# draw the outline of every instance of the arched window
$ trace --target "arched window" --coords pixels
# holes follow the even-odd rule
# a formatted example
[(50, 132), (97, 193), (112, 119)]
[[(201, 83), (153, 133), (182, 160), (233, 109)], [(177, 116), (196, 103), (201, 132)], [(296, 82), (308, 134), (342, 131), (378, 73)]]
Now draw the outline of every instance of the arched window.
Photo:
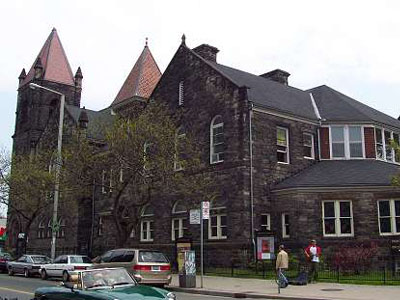
[(177, 131), (176, 136), (176, 140), (175, 151), (176, 149), (174, 164), (174, 170), (176, 171), (183, 170), (184, 153), (185, 147), (185, 138), (186, 136), (184, 127), (180, 127)]
[(185, 231), (187, 230), (186, 224), (187, 216), (187, 209), (185, 205), (183, 205), (180, 201), (176, 201), (172, 209), (172, 214), (171, 235), (171, 240), (174, 241), (178, 238), (182, 237), (185, 235)]
[(38, 239), (46, 238), (45, 237), (45, 223), (46, 223), (44, 219), (41, 219), (38, 225), (38, 229), (37, 234)]
[(50, 218), (47, 224), (47, 233), (46, 237), (48, 238), (52, 237), (52, 218)]
[(221, 162), (224, 160), (224, 125), (222, 117), (220, 115), (216, 115), (211, 122), (210, 131), (210, 162), (211, 164)]
[(145, 242), (153, 241), (153, 230), (154, 232), (153, 225), (154, 221), (153, 220), (154, 215), (154, 211), (152, 207), (149, 205), (147, 205), (143, 207), (141, 215), (141, 228), (140, 241)]
[(59, 221), (59, 225), (58, 223), (59, 227), (57, 233), (57, 237), (60, 238), (66, 237), (65, 236), (65, 227), (66, 225), (65, 220), (64, 218), (60, 218)]

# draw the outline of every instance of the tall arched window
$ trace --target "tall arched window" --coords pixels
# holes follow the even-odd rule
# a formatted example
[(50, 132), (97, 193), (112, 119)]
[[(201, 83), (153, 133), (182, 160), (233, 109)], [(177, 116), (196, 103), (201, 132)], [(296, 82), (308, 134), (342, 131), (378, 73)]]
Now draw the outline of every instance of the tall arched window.
[(65, 229), (66, 225), (65, 220), (64, 218), (60, 218), (59, 221), (58, 228), (59, 226), (57, 233), (57, 238), (61, 238), (65, 237)]
[(174, 241), (178, 238), (183, 237), (185, 233), (185, 230), (187, 230), (186, 224), (187, 216), (187, 208), (180, 201), (176, 201), (174, 205), (172, 211), (172, 215), (171, 240)]
[(154, 221), (153, 220), (154, 215), (154, 211), (152, 207), (149, 205), (147, 205), (143, 207), (141, 215), (141, 228), (140, 241), (146, 242), (151, 241), (153, 241), (153, 230), (154, 232), (153, 225)]
[(47, 224), (47, 238), (53, 237), (52, 236), (52, 218), (50, 218)]
[(175, 144), (176, 150), (174, 164), (174, 171), (178, 171), (183, 169), (184, 153), (185, 147), (185, 138), (186, 136), (184, 127), (180, 127), (177, 131), (176, 136), (176, 146)]
[(43, 219), (41, 219), (38, 225), (38, 229), (37, 236), (39, 239), (45, 238), (45, 220)]
[(224, 125), (222, 117), (220, 115), (216, 115), (211, 122), (210, 131), (210, 162), (211, 164), (221, 162), (224, 160)]

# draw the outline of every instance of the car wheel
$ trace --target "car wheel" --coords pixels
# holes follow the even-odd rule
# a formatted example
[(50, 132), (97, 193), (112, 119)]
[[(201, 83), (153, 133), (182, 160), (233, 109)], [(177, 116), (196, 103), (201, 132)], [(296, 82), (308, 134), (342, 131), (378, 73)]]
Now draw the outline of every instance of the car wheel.
[(28, 269), (24, 269), (24, 277), (28, 278), (29, 276), (30, 278), (29, 270)]
[(43, 269), (41, 272), (41, 278), (42, 280), (46, 280), (48, 277), (46, 270)]
[(14, 274), (14, 273), (11, 267), (9, 267), (8, 270), (8, 274), (9, 276), (13, 276)]
[(68, 282), (69, 281), (69, 277), (70, 277), (67, 271), (64, 271), (63, 273), (62, 280), (63, 278), (63, 282)]

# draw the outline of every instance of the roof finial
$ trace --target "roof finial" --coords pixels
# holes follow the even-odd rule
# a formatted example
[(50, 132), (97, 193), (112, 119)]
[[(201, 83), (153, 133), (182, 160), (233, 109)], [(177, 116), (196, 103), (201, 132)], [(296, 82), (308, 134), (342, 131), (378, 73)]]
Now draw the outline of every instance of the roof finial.
[(184, 33), (182, 36), (182, 44), (185, 45), (187, 44), (185, 44), (186, 38), (185, 34)]
[(145, 47), (149, 46), (148, 45), (148, 37), (146, 37), (145, 40)]

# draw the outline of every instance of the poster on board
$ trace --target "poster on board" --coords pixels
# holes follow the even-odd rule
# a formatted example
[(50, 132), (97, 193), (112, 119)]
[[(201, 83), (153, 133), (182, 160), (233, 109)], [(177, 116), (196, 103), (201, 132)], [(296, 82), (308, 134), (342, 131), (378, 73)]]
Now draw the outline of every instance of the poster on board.
[(274, 237), (272, 236), (260, 236), (258, 237), (257, 238), (257, 259), (260, 260), (270, 260), (275, 258), (274, 251)]

